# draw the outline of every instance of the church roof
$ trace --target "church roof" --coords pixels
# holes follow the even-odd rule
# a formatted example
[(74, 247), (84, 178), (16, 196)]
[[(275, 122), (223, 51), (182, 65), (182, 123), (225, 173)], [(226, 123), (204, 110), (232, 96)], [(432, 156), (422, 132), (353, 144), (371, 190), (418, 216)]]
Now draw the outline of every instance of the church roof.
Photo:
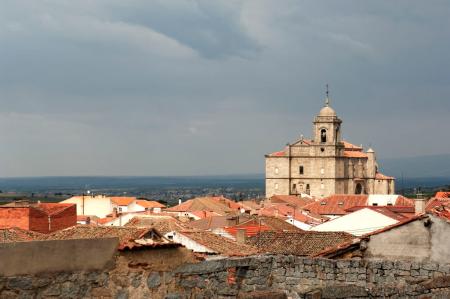
[(396, 178), (393, 177), (384, 175), (384, 174), (377, 172), (375, 176), (375, 179), (380, 180), (392, 180)]
[(366, 153), (357, 151), (349, 151), (345, 150), (344, 153), (344, 157), (355, 158), (368, 158), (368, 155)]
[(331, 107), (327, 105), (328, 106), (323, 107), (320, 111), (318, 115), (319, 116), (337, 116), (335, 110), (331, 108)]

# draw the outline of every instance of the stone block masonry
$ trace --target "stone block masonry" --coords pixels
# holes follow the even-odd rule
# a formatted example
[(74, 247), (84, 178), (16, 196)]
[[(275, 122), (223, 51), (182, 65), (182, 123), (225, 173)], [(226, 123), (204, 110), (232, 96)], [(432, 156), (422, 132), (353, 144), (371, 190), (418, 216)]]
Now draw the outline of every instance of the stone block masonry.
[(235, 258), (206, 261), (194, 264), (185, 264), (172, 271), (158, 271), (151, 269), (123, 266), (117, 266), (111, 270), (62, 273), (46, 273), (30, 276), (0, 277), (0, 298), (50, 298), (54, 297), (71, 298), (161, 298), (169, 299), (194, 298), (378, 298), (450, 298), (450, 265), (428, 262), (422, 263), (403, 261), (396, 262), (381, 260), (339, 260), (313, 259), (290, 256), (254, 256), (243, 258)]

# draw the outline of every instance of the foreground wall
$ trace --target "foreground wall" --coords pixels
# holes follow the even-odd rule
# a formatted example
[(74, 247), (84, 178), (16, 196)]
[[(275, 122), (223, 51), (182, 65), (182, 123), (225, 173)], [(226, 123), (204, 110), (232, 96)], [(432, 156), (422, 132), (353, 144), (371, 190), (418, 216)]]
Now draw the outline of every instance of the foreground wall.
[(103, 269), (109, 264), (115, 265), (113, 258), (117, 250), (118, 242), (118, 238), (106, 238), (102, 239), (86, 239), (64, 240), (57, 240), (5, 243), (0, 243), (0, 276), (8, 276), (26, 274), (35, 274), (47, 272), (90, 270), (96, 270)]
[(119, 263), (112, 271), (74, 272), (43, 274), (34, 276), (0, 277), (0, 298), (32, 297), (93, 298), (168, 298), (289, 298), (354, 298), (382, 297), (389, 298), (448, 298), (450, 294), (450, 265), (440, 265), (436, 263), (397, 262), (374, 260), (370, 261), (356, 260), (340, 260), (312, 259), (289, 256), (258, 256), (258, 257), (212, 260), (194, 264), (185, 264), (173, 270), (164, 272), (144, 267), (139, 267), (139, 263), (131, 263), (132, 267)]

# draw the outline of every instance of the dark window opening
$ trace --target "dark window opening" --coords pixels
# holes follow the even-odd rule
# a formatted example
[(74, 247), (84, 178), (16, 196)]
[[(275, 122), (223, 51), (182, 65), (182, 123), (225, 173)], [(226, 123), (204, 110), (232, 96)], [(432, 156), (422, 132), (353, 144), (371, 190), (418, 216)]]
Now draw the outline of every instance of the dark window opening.
[(322, 153), (323, 152), (326, 150), (323, 148), (320, 149)]
[(327, 142), (326, 130), (324, 129), (322, 129), (321, 132), (321, 142), (323, 143)]
[(362, 194), (362, 186), (359, 182), (356, 186), (355, 190), (355, 194)]
[(302, 166), (299, 167), (299, 172), (300, 174), (304, 174), (304, 167)]
[(374, 203), (371, 205), (375, 206), (378, 206), (378, 203)]

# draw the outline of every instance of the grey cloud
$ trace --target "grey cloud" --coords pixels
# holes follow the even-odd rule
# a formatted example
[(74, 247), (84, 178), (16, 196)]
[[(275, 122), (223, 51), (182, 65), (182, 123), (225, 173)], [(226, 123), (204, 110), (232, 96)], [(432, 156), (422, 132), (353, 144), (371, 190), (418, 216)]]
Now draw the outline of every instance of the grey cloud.
[(333, 106), (344, 121), (344, 135), (350, 142), (371, 144), (382, 158), (447, 153), (450, 146), (450, 138), (442, 138), (442, 129), (449, 126), (450, 60), (446, 59), (450, 50), (450, 4), (438, 0), (431, 5), (418, 1), (399, 1), (394, 5), (389, 1), (366, 2), (354, 1), (155, 1), (69, 1), (54, 0), (50, 1), (1, 1), (0, 9), (0, 132), (3, 142), (0, 152), (0, 176), (78, 174), (136, 174), (147, 175), (243, 173), (263, 171), (263, 155), (303, 135), (310, 136), (312, 118), (323, 104), (324, 84), (330, 83)]

